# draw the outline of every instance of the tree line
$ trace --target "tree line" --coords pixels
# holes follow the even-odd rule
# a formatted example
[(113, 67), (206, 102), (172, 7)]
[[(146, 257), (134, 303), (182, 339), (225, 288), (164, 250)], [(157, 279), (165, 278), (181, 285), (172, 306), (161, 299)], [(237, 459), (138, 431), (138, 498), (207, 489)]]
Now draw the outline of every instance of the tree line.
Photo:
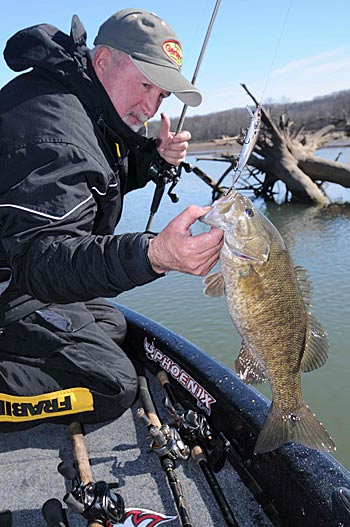
[[(342, 129), (346, 135), (350, 135), (350, 90), (344, 90), (324, 96), (316, 97), (312, 100), (300, 102), (281, 102), (277, 103), (269, 102), (263, 103), (264, 108), (269, 111), (272, 118), (277, 119), (283, 114), (287, 114), (297, 128), (303, 127), (311, 131), (318, 130), (327, 124), (334, 124), (338, 129)], [(191, 132), (193, 142), (207, 141), (228, 136), (238, 136), (248, 123), (248, 116), (246, 108), (242, 107), (198, 116), (186, 117), (183, 128)], [(159, 121), (149, 122), (149, 135), (156, 138), (159, 128)], [(178, 118), (172, 118), (172, 129), (176, 129)]]

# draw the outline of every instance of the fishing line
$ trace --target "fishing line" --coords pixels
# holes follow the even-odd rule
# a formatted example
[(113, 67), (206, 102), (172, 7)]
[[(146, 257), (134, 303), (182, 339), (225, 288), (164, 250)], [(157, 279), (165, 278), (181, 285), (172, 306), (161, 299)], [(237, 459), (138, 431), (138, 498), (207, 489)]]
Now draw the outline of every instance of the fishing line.
[[(163, 195), (166, 183), (172, 182), (168, 195), (173, 202), (178, 202), (178, 197), (172, 191), (179, 181), (181, 174), (182, 164), (180, 164), (178, 168), (170, 166), (170, 169), (167, 162), (163, 160), (164, 161), (153, 161), (149, 170), (152, 170), (153, 175), (152, 179), (156, 182), (156, 186), (152, 201), (148, 220), (146, 226), (145, 232), (150, 231), (153, 219), (159, 207), (159, 205)], [(204, 40), (191, 83), (194, 85), (198, 74), (213, 26), (220, 4), (221, 0), (216, 0), (215, 6), (211, 18)], [(177, 134), (181, 131), (188, 105), (184, 104), (183, 108), (176, 130), (175, 134)]]
[(277, 55), (281, 43), (282, 37), (285, 31), (286, 26), (289, 15), (293, 1), (294, 0), (290, 0), (282, 26), (278, 40), (275, 49), (268, 73), (266, 79), (262, 92), (260, 100), (262, 102), (267, 86), (271, 76), (272, 71)]
[[(216, 1), (207, 30), (201, 50), (191, 82), (191, 84), (195, 85), (199, 70), (202, 63), (203, 59), (212, 30), (218, 10), (219, 10), (221, 0), (216, 0)], [(187, 110), (188, 106), (187, 104), (184, 104), (177, 126), (176, 131), (176, 135), (181, 131)]]
[(235, 184), (245, 168), (254, 149), (257, 142), (261, 124), (262, 116), (262, 101), (268, 83), (281, 41), (289, 14), (292, 2), (292, 0), (290, 0), (289, 4), (275, 49), (273, 57), (259, 103), (252, 95), (244, 84), (241, 85), (252, 98), (256, 105), (254, 113), (251, 111), (249, 105), (247, 108), (250, 114), (250, 121), (245, 133), (241, 150), (233, 170), (233, 175), (232, 184), (227, 194), (229, 194), (234, 188)]

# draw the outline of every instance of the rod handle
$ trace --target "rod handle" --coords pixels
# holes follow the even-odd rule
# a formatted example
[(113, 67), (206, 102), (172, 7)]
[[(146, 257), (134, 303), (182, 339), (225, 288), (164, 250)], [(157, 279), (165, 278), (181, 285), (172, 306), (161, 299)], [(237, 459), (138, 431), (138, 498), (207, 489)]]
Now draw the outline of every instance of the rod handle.
[(197, 464), (199, 464), (203, 461), (205, 461), (206, 463), (207, 459), (205, 453), (202, 448), (198, 445), (196, 445), (192, 448), (191, 453), (192, 457)]
[(154, 193), (150, 210), (150, 212), (145, 231), (150, 231), (154, 216), (158, 210), (161, 200), (165, 190), (165, 184), (161, 183), (163, 184), (157, 184)]
[(69, 426), (71, 440), (74, 458), (75, 460), (77, 469), (78, 469), (81, 481), (85, 485), (90, 482), (94, 481), (93, 478), (91, 469), (87, 450), (85, 445), (82, 427), (79, 422), (72, 422)]
[(144, 410), (146, 413), (152, 424), (160, 429), (162, 425), (155, 408), (153, 402), (150, 392), (149, 392), (147, 380), (145, 376), (138, 376), (138, 380), (140, 397)]
[(163, 387), (167, 384), (169, 384), (169, 379), (167, 373), (163, 370), (159, 370), (156, 375), (157, 378), (162, 388)]

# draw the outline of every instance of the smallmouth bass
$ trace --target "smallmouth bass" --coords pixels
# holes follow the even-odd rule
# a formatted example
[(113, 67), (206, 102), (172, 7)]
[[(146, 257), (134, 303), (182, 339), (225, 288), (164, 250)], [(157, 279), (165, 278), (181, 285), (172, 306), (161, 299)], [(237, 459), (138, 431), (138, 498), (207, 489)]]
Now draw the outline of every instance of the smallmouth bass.
[(210, 210), (201, 220), (207, 224), (224, 229), (224, 242), (220, 255), (220, 271), (207, 276), (204, 281), (206, 295), (217, 297), (225, 295), (229, 312), (233, 322), (242, 338), (241, 350), (235, 362), (236, 371), (243, 382), (254, 384), (268, 380), (272, 391), (272, 403), (262, 429), (259, 434), (255, 447), (255, 454), (273, 450), (289, 442), (296, 442), (318, 450), (335, 451), (335, 446), (327, 431), (319, 422), (303, 400), (301, 390), (301, 371), (307, 372), (320, 367), (326, 362), (328, 355), (328, 337), (322, 326), (309, 312), (311, 297), (311, 287), (304, 270), (294, 266), (283, 239), (272, 223), (259, 211), (255, 208), (250, 200), (233, 190), (215, 202)]

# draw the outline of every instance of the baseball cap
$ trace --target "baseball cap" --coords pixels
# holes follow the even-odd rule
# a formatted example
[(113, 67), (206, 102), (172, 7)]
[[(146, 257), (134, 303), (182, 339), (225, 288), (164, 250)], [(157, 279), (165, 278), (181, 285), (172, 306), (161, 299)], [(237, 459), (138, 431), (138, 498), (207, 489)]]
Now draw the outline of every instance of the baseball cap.
[(150, 13), (140, 9), (131, 8), (119, 11), (106, 20), (101, 26), (94, 41), (94, 45), (106, 45), (121, 51), (129, 55), (136, 66), (141, 72), (146, 77), (154, 84), (162, 89), (173, 93), (184, 103), (191, 106), (198, 106), (202, 100), (202, 96), (198, 89), (181, 74), (182, 60), (182, 51), (181, 44), (176, 34), (171, 27), (154, 13)]

